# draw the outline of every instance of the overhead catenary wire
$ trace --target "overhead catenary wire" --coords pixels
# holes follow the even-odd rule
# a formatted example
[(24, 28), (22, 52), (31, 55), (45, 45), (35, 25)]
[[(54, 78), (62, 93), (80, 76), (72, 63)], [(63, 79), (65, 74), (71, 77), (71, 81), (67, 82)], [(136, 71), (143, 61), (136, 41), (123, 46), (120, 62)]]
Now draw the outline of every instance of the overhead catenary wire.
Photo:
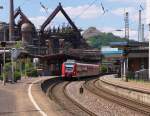
[(141, 4), (140, 6), (141, 10), (144, 10), (143, 6)]
[(103, 16), (107, 11), (108, 13), (108, 9), (105, 9), (105, 8), (102, 2), (101, 3), (101, 7), (103, 11)]
[(75, 21), (77, 19), (84, 14), (92, 5), (93, 7), (93, 4), (97, 1), (99, 0), (93, 0), (95, 1), (91, 2), (89, 6), (85, 9), (84, 10), (84, 11), (79, 14), (79, 15), (74, 18)]
[[(94, 4), (98, 1), (100, 0), (94, 0), (89, 4), (90, 5), (86, 8), (85, 9), (85, 10), (79, 14), (79, 15), (72, 19), (74, 19), (75, 20), (82, 16), (85, 12), (87, 12), (88, 9), (94, 5), (92, 4)], [(141, 9), (145, 10), (144, 6), (143, 6), (141, 1), (139, 0), (138, 1), (138, 5)], [(104, 14), (103, 12), (104, 15), (106, 10), (107, 12), (107, 10), (104, 6), (104, 5), (101, 1), (101, 0), (100, 1), (101, 5), (100, 7), (104, 10)], [(19, 6), (23, 6), (28, 2), (32, 0), (30, 0), (23, 0), (23, 3)], [(130, 25), (134, 24), (135, 23), (131, 22)], [(42, 0), (38, 0), (39, 2)], [(46, 13), (45, 16), (47, 13), (46, 11)], [(145, 17), (144, 19), (146, 19)], [(42, 3), (42, 2), (41, 1), (41, 3)], [(44, 4), (44, 6), (45, 6), (45, 5)]]
[(49, 11), (48, 7), (46, 7), (41, 1), (40, 4), (43, 9), (44, 9), (47, 14), (49, 14), (49, 12), (48, 9)]

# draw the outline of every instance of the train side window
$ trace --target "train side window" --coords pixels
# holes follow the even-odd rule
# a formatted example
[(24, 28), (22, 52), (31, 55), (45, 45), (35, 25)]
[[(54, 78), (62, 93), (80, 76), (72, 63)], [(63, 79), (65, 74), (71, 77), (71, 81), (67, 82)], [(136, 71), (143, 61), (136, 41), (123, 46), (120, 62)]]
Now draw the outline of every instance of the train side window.
[(87, 66), (86, 67), (85, 65), (84, 70), (87, 71)]
[(79, 65), (78, 64), (77, 69), (78, 72), (81, 71), (81, 66)]

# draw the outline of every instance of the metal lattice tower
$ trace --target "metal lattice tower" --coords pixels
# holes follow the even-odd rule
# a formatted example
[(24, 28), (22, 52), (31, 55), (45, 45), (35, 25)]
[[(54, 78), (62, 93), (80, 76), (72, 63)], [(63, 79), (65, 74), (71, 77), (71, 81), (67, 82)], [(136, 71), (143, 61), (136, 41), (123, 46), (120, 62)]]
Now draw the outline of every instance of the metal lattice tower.
[(141, 42), (142, 40), (142, 30), (141, 17), (141, 10), (139, 10), (139, 20), (138, 33), (138, 41)]
[(125, 14), (125, 20), (124, 18), (125, 22), (125, 38), (128, 39), (129, 39), (129, 13), (127, 11)]

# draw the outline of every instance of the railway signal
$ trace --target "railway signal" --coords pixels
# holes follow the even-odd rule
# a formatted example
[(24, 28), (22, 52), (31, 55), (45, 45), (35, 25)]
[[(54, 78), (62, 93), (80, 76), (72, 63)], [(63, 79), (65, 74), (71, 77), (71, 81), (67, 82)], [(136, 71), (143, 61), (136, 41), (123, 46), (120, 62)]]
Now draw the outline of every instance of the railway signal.
[(127, 58), (129, 52), (126, 48), (125, 50), (124, 48), (123, 53), (124, 58)]
[(129, 49), (130, 48), (126, 47), (123, 49), (123, 53), (124, 63), (124, 72), (123, 76), (124, 76), (126, 82), (128, 82), (128, 75), (127, 77), (128, 69), (128, 59)]

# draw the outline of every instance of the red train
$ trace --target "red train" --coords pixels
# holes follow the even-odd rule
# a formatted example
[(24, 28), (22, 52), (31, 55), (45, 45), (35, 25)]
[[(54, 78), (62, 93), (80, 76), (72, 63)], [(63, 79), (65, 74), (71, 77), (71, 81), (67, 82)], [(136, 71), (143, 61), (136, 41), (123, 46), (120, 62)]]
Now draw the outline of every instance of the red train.
[(97, 75), (100, 73), (100, 66), (97, 64), (88, 64), (76, 62), (73, 60), (68, 60), (62, 64), (62, 77), (63, 79), (68, 78), (77, 78), (90, 76)]

